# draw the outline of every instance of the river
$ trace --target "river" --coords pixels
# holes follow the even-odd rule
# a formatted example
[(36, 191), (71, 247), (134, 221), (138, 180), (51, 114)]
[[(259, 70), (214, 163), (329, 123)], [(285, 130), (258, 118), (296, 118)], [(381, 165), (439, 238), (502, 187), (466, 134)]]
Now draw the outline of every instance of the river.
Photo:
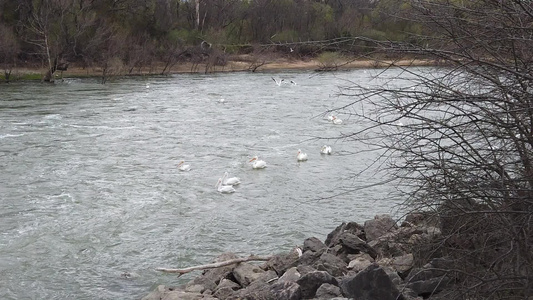
[[(160, 284), (173, 285), (185, 282), (189, 275), (180, 278), (155, 271), (156, 267), (185, 267), (208, 262), (221, 253), (231, 251), (244, 255), (251, 253), (265, 255), (288, 251), (308, 237), (315, 236), (322, 240), (343, 221), (363, 222), (377, 214), (393, 213), (400, 200), (390, 195), (393, 190), (388, 184), (369, 187), (353, 193), (342, 193), (348, 188), (375, 184), (384, 179), (366, 172), (364, 176), (355, 176), (378, 156), (373, 152), (360, 152), (365, 146), (354, 141), (335, 139), (342, 133), (352, 132), (365, 126), (340, 113), (343, 125), (335, 125), (324, 118), (324, 111), (350, 103), (353, 99), (338, 96), (339, 86), (349, 85), (349, 81), (371, 82), (379, 70), (360, 70), (319, 74), (312, 72), (184, 74), (163, 77), (117, 78), (103, 85), (92, 79), (68, 79), (52, 84), (21, 82), (0, 85), (0, 299), (139, 299)], [(214, 186), (225, 171), (243, 181), (233, 194), (220, 194)], [(268, 168), (254, 171), (249, 161), (255, 154), (267, 162)], [(182, 173), (176, 165), (182, 160), (191, 165), (192, 171)], [(298, 148), (309, 155), (308, 161), (296, 162)], [(321, 155), (319, 151), (325, 143), (332, 147), (333, 155)], [(289, 82), (278, 86), (271, 77)]]

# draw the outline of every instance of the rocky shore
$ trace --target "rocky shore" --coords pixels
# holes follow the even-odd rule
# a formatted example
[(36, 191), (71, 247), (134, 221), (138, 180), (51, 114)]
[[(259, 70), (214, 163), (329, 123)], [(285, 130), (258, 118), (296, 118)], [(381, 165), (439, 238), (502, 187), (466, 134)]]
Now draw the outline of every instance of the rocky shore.
[[(433, 258), (426, 262), (421, 263), (413, 249), (440, 236), (439, 225), (420, 214), (412, 213), (400, 225), (388, 215), (380, 215), (361, 224), (355, 222), (343, 223), (328, 234), (324, 242), (313, 236), (303, 241), (303, 245), (287, 253), (278, 254), (268, 258), (266, 262), (245, 262), (204, 270), (203, 274), (183, 285), (174, 287), (159, 286), (142, 300), (175, 300), (218, 299), (225, 300), (248, 299), (284, 299), (288, 300), (309, 299), (405, 300), (424, 299), (438, 297), (441, 291), (453, 284), (454, 277), (444, 270), (449, 262), (444, 258)], [(222, 262), (238, 258), (234, 253), (223, 253), (214, 262)]]

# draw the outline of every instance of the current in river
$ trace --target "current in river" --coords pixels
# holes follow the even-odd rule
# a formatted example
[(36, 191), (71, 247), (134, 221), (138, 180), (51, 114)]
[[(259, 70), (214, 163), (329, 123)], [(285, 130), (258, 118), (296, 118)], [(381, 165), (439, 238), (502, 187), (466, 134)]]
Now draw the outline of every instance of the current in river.
[[(183, 74), (161, 77), (116, 78), (103, 85), (95, 79), (66, 79), (55, 84), (22, 81), (0, 86), (0, 299), (139, 299), (160, 284), (173, 285), (185, 282), (197, 274), (180, 277), (154, 271), (158, 267), (176, 268), (208, 263), (221, 253), (230, 251), (242, 255), (266, 255), (288, 251), (312, 235), (324, 241), (327, 234), (344, 221), (364, 222), (377, 214), (392, 213), (400, 200), (391, 196), (392, 188), (386, 185), (378, 185), (345, 194), (348, 188), (373, 185), (383, 179), (368, 172), (355, 177), (377, 157), (376, 153), (363, 151), (365, 144), (336, 138), (365, 126), (339, 111), (337, 117), (344, 121), (338, 126), (327, 119), (326, 111), (352, 103), (353, 99), (339, 96), (342, 86), (349, 86), (351, 82), (372, 83), (380, 70), (358, 70), (320, 74), (313, 72)], [(233, 194), (220, 194), (215, 186), (225, 172), (242, 180)], [(267, 169), (253, 170), (249, 161), (254, 155), (267, 162)], [(298, 162), (296, 158), (298, 149), (308, 154), (308, 161)], [(332, 155), (322, 155), (319, 150), (325, 144), (332, 147)], [(192, 168), (187, 172), (179, 171), (178, 164), (182, 160)], [(279, 87), (273, 79), (285, 79)]]

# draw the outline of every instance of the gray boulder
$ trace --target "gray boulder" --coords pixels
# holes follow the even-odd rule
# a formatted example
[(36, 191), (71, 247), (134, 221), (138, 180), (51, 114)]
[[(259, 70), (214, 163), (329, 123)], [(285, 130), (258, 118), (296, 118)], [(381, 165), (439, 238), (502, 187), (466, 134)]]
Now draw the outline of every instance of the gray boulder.
[(235, 291), (241, 288), (241, 286), (237, 283), (228, 279), (222, 279), (219, 284), (216, 288), (213, 293), (213, 296), (219, 299), (224, 300), (228, 298), (233, 295)]
[(320, 271), (325, 271), (332, 275), (336, 277), (341, 276), (347, 271), (347, 263), (340, 258), (332, 254), (327, 253), (323, 253), (317, 261), (313, 265), (313, 267)]
[(342, 297), (342, 293), (340, 288), (338, 286), (331, 284), (325, 283), (320, 286), (317, 290), (315, 296), (316, 299), (330, 299), (338, 297)]
[(289, 269), (278, 279), (278, 282), (296, 282), (301, 276), (300, 272), (298, 271), (296, 267), (293, 267)]
[(371, 266), (351, 277), (344, 277), (340, 283), (340, 287), (344, 296), (360, 300), (373, 300), (377, 299), (384, 300), (401, 300), (403, 298), (398, 289), (384, 269), (376, 264), (372, 264)]
[(345, 232), (339, 235), (339, 242), (344, 248), (346, 252), (350, 254), (365, 253), (369, 254), (374, 260), (377, 256), (377, 252), (368, 244), (363, 240), (357, 236), (349, 232)]
[(327, 235), (327, 237), (325, 241), (325, 243), (328, 247), (332, 247), (338, 244), (339, 242), (339, 235), (345, 232), (351, 233), (363, 239), (365, 239), (364, 227), (355, 222), (344, 223), (344, 222)]
[(274, 297), (274, 299), (279, 300), (299, 300), (302, 298), (301, 289), (300, 287), (296, 282), (278, 282), (272, 285), (271, 290), (270, 288), (271, 293)]
[(302, 297), (305, 299), (314, 297), (318, 288), (323, 284), (326, 283), (332, 284), (338, 286), (338, 282), (333, 276), (328, 273), (324, 271), (316, 271), (314, 272), (308, 273), (302, 276), (297, 282), (301, 289)]
[(372, 241), (397, 228), (396, 221), (389, 216), (390, 215), (378, 215), (374, 217), (374, 219), (366, 221), (364, 224), (364, 229), (367, 241)]
[(210, 295), (206, 295), (198, 293), (187, 292), (182, 290), (177, 290), (160, 285), (156, 289), (146, 296), (141, 299), (144, 300), (214, 300), (217, 299)]
[(277, 255), (275, 256), (266, 263), (265, 266), (267, 269), (271, 269), (275, 271), (279, 275), (283, 274), (289, 268), (297, 266), (299, 261), (299, 258), (297, 253), (293, 251), (289, 252), (291, 253)]
[(235, 268), (232, 273), (237, 282), (242, 286), (245, 287), (262, 276), (266, 272), (257, 266), (249, 263), (244, 262), (238, 264)]
[(305, 240), (304, 239), (303, 250), (304, 252), (309, 250), (315, 252), (317, 252), (327, 247), (322, 241), (315, 237), (312, 237)]

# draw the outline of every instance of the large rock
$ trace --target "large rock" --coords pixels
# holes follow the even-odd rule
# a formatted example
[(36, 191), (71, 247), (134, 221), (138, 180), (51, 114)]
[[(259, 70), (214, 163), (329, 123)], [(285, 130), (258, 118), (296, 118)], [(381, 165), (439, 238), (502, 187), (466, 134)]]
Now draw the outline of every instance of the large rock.
[(394, 270), (403, 275), (407, 274), (412, 268), (414, 264), (414, 259), (413, 254), (410, 253), (408, 254), (396, 257), (395, 256), (392, 260), (391, 266)]
[(372, 241), (397, 228), (395, 220), (388, 215), (377, 215), (374, 219), (366, 221), (364, 224), (364, 229), (367, 241)]
[(347, 271), (347, 263), (343, 260), (332, 254), (326, 253), (322, 254), (318, 260), (313, 264), (313, 267), (320, 271), (325, 271), (332, 275), (336, 277), (341, 276)]
[(210, 295), (206, 295), (197, 293), (186, 292), (182, 290), (176, 290), (160, 285), (156, 289), (146, 296), (141, 299), (144, 300), (214, 300), (218, 299)]
[(244, 262), (239, 264), (235, 268), (232, 273), (237, 282), (242, 286), (245, 287), (262, 276), (266, 272), (257, 266), (249, 263)]
[[(212, 291), (216, 288), (218, 283), (232, 272), (236, 265), (231, 265), (218, 268), (206, 270), (201, 276), (196, 277), (190, 281), (180, 288), (187, 292), (196, 293), (203, 293), (206, 291)], [(227, 252), (229, 253), (224, 253), (218, 256), (213, 262), (220, 262), (238, 258), (234, 253)]]
[(286, 272), (286, 270), (292, 267), (296, 267), (298, 265), (299, 259), (298, 255), (296, 252), (292, 251), (290, 253), (277, 255), (272, 258), (265, 264), (267, 269), (271, 269), (275, 271), (278, 275), (281, 275)]
[(365, 269), (371, 265), (372, 265), (373, 261), (370, 260), (364, 256), (360, 256), (356, 258), (352, 260), (351, 260), (347, 268), (352, 270), (357, 273)]
[(413, 291), (420, 296), (428, 296), (439, 292), (448, 287), (454, 280), (454, 279), (447, 270), (453, 268), (453, 261), (443, 258), (435, 258), (421, 268), (415, 268), (410, 272), (405, 281), (405, 286)]
[(317, 290), (315, 296), (316, 299), (331, 299), (337, 297), (342, 297), (342, 293), (339, 287), (335, 285), (327, 283), (325, 283), (320, 286)]
[(274, 299), (271, 289), (271, 283), (278, 279), (277, 274), (273, 270), (269, 270), (260, 274), (257, 278), (244, 288), (234, 292), (232, 296), (225, 299), (227, 299), (264, 299)]
[(339, 242), (344, 248), (346, 252), (350, 254), (365, 253), (369, 254), (373, 258), (375, 259), (378, 253), (369, 245), (364, 241), (357, 236), (349, 232), (345, 232), (339, 235)]
[(303, 255), (299, 258), (298, 262), (298, 266), (301, 265), (306, 265), (310, 266), (314, 264), (321, 256), (326, 250), (326, 247), (322, 249), (317, 251), (310, 251), (310, 250), (303, 252)]
[(241, 286), (237, 283), (228, 279), (222, 279), (219, 284), (213, 292), (213, 296), (214, 296), (219, 299), (224, 300), (228, 298), (233, 295), (235, 291), (241, 288)]
[(317, 252), (327, 247), (322, 241), (315, 237), (312, 237), (305, 240), (304, 239), (303, 250), (304, 252), (309, 250), (315, 252)]
[(302, 296), (301, 294), (301, 290), (300, 286), (296, 283), (287, 281), (288, 282), (279, 282), (272, 285), (270, 291), (276, 300), (300, 300)]
[(293, 267), (289, 269), (278, 279), (278, 282), (295, 282), (301, 277), (301, 273), (298, 271), (296, 267)]
[[(204, 271), (203, 275), (202, 276), (209, 279), (213, 281), (217, 284), (219, 283), (221, 279), (227, 277), (233, 270), (236, 266), (235, 264), (231, 265), (218, 268), (211, 269)], [(231, 252), (227, 252), (220, 255), (213, 261), (216, 262), (220, 262), (227, 261), (229, 260), (239, 258), (236, 254)]]
[(358, 223), (354, 222), (344, 223), (344, 222), (327, 235), (325, 242), (326, 245), (331, 248), (339, 243), (339, 235), (345, 232), (351, 233), (361, 238), (361, 239), (365, 239), (365, 237), (364, 228), (360, 225)]
[(359, 300), (399, 300), (403, 298), (398, 289), (384, 269), (376, 264), (373, 264), (364, 270), (351, 277), (344, 277), (341, 282), (340, 285), (343, 295), (347, 297)]
[(314, 297), (318, 288), (323, 284), (326, 283), (332, 284), (338, 286), (338, 282), (333, 276), (328, 273), (324, 271), (317, 271), (315, 272), (307, 273), (300, 278), (297, 282), (301, 289), (303, 299)]

